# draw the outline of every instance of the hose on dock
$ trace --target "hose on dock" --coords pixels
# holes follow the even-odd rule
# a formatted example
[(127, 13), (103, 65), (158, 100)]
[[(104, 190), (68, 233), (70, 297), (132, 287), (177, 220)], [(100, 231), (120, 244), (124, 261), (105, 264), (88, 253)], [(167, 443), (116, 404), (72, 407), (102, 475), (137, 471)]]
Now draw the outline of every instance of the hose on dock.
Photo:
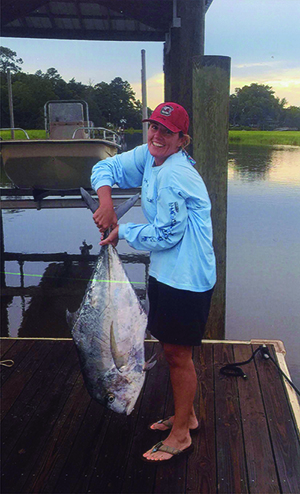
[(241, 362), (230, 363), (224, 366), (220, 369), (220, 373), (224, 375), (229, 376), (241, 377), (247, 380), (247, 374), (240, 367), (251, 362), (255, 357), (258, 352), (260, 352), (263, 358), (267, 360), (271, 360), (276, 367), (280, 373), (287, 381), (299, 396), (300, 392), (289, 378), (282, 370), (278, 364), (271, 355), (269, 350), (267, 346), (264, 344), (258, 347), (253, 353), (251, 357), (248, 360)]

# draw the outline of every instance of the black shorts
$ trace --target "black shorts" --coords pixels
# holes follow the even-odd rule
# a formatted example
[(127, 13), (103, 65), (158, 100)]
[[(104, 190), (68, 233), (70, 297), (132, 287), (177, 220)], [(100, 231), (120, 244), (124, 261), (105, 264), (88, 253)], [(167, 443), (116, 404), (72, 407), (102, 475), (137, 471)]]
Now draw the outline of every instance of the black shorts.
[(147, 329), (155, 338), (164, 343), (194, 346), (200, 345), (205, 331), (205, 327), (208, 317), (213, 289), (205, 292), (195, 292), (173, 288), (156, 280), (156, 279), (150, 276), (149, 279), (148, 294), (150, 306), (148, 318), (148, 324)]

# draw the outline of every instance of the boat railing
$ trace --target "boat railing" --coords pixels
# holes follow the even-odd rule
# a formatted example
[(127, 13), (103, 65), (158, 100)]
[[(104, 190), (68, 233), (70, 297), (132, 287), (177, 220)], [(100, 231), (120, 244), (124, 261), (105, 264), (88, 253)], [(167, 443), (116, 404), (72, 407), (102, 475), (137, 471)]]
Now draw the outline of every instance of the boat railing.
[[(5, 131), (9, 131), (13, 132), (18, 130), (19, 131), (25, 132), (24, 133), (25, 135), (28, 140), (30, 139), (28, 134), (25, 130), (21, 128), (12, 127), (10, 128), (2, 128), (1, 127), (0, 132)], [(15, 138), (13, 137), (12, 137), (13, 139)]]
[(109, 129), (103, 128), (104, 127), (99, 127), (81, 126), (83, 127), (79, 127), (73, 132), (72, 139), (76, 139), (76, 136), (77, 132), (82, 131), (82, 130), (88, 133), (91, 139), (101, 139), (112, 142), (113, 143), (117, 145), (120, 145), (120, 136), (115, 132)]

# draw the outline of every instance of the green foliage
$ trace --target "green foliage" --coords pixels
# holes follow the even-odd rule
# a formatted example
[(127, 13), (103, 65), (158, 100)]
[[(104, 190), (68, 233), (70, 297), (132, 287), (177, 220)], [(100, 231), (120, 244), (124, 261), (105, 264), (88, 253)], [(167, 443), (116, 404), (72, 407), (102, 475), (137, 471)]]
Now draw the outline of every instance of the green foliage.
[(292, 107), (285, 109), (286, 103), (285, 99), (279, 100), (279, 98), (275, 97), (274, 92), (270, 86), (253, 83), (249, 86), (245, 86), (241, 89), (236, 87), (235, 93), (230, 96), (230, 112), (229, 121), (232, 128), (254, 128), (262, 130), (272, 130), (278, 127), (290, 127), (300, 129), (300, 108)]
[(48, 68), (45, 74), (40, 69), (34, 74), (28, 74), (22, 73), (16, 63), (22, 63), (22, 59), (16, 59), (16, 53), (8, 48), (1, 47), (1, 69), (0, 73), (2, 93), (1, 122), (1, 127), (9, 127), (8, 93), (6, 72), (9, 67), (13, 73), (11, 78), (12, 85), (15, 125), (18, 127), (36, 129), (44, 127), (43, 116), (43, 109), (46, 102), (50, 100), (85, 100), (89, 106), (89, 117), (95, 126), (110, 127), (118, 129), (119, 127), (130, 128), (140, 128), (142, 117), (142, 104), (135, 98), (135, 94), (128, 81), (123, 81), (119, 76), (109, 83), (101, 82), (94, 85), (84, 85), (73, 78), (67, 83), (54, 67)]
[(17, 53), (6, 47), (0, 46), (0, 71), (6, 73), (9, 68), (11, 72), (18, 72), (22, 69), (16, 64), (22, 64), (23, 60), (20, 58), (15, 58), (17, 57)]
[[(95, 126), (110, 127), (118, 129), (119, 127), (141, 129), (142, 123), (142, 106), (140, 101), (135, 99), (135, 94), (129, 82), (117, 77), (108, 83), (102, 81), (93, 85), (84, 85), (73, 78), (68, 82), (64, 81), (58, 71), (53, 67), (47, 69), (46, 74), (39, 70), (34, 74), (26, 74), (22, 72), (20, 66), (23, 62), (15, 52), (5, 47), (0, 47), (1, 114), (1, 127), (9, 127), (9, 110), (8, 103), (7, 70), (10, 69), (11, 73), (14, 110), (14, 120), (17, 127), (36, 129), (44, 128), (43, 115), (43, 109), (46, 102), (53, 99), (66, 100), (85, 100), (89, 106), (90, 119)], [(300, 130), (300, 107), (293, 106), (286, 108), (286, 100), (277, 98), (270, 86), (253, 83), (240, 89), (236, 88), (235, 93), (230, 96), (230, 114), (229, 118), (230, 128), (239, 129), (273, 130), (279, 127), (296, 129)]]

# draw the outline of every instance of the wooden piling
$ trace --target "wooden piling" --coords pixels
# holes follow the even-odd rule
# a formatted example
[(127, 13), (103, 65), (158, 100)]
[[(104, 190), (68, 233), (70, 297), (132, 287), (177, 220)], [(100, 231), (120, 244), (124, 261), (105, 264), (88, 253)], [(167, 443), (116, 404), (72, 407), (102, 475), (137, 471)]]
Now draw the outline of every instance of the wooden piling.
[(214, 239), (214, 246), (217, 263), (217, 283), (215, 287), (209, 319), (207, 325), (207, 338), (222, 339), (225, 335), (225, 306), (226, 284), (226, 238), (227, 216), (227, 179), (228, 157), (228, 126), (229, 104), (230, 62), (230, 58), (222, 56), (201, 56), (193, 58), (193, 156), (197, 162), (196, 167), (201, 175), (207, 187), (212, 205), (212, 216)]
[[(147, 98), (146, 77), (146, 54), (145, 50), (141, 50), (141, 61), (142, 65), (141, 74), (142, 99), (142, 116), (143, 120), (148, 118), (147, 105)], [(143, 134), (143, 143), (147, 143), (148, 124), (147, 122), (143, 122), (142, 126)]]
[(9, 68), (7, 71), (8, 96), (9, 100), (9, 109), (10, 119), (11, 135), (11, 139), (15, 139), (14, 125), (14, 121), (13, 102), (12, 86), (11, 79), (11, 73)]
[(193, 137), (192, 120), (192, 114), (193, 110), (192, 99), (192, 87), (193, 57), (203, 56), (204, 52), (204, 30), (205, 8), (204, 2), (197, 0), (178, 0), (174, 2), (173, 19), (173, 23), (166, 37), (166, 41), (164, 45), (164, 62), (165, 84), (165, 101), (173, 101), (182, 105), (187, 111), (191, 119), (189, 133)]

